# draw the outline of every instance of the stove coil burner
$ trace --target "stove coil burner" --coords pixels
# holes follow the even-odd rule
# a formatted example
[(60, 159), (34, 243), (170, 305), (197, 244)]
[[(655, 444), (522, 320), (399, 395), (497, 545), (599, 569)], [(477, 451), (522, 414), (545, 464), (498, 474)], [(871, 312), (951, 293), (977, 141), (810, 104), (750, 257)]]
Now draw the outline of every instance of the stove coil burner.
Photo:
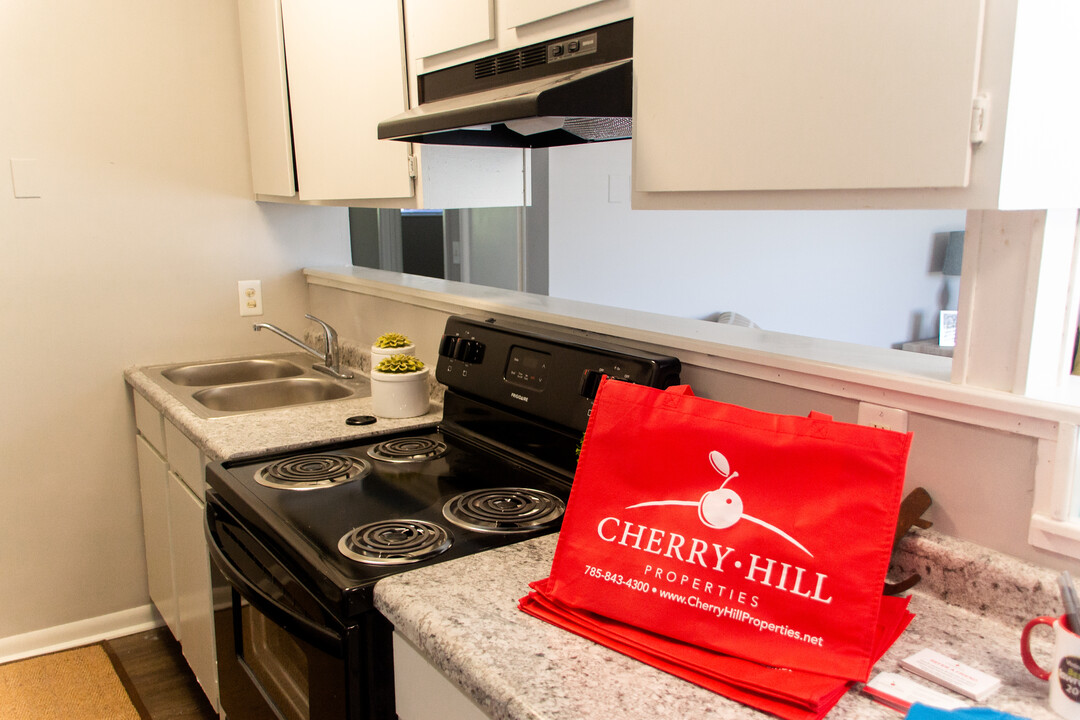
[(443, 442), (429, 438), (421, 437), (405, 437), (384, 442), (374, 446), (368, 450), (369, 457), (382, 461), (404, 463), (431, 460), (441, 457), (446, 453), (447, 447)]
[(255, 479), (258, 483), (271, 488), (294, 490), (308, 490), (339, 485), (364, 477), (370, 473), (371, 465), (367, 461), (349, 456), (332, 454), (307, 454), (287, 458), (268, 465), (256, 472)]
[(433, 523), (410, 519), (399, 519), (374, 522), (355, 528), (340, 539), (337, 547), (345, 556), (362, 563), (377, 565), (398, 565), (414, 563), (439, 555), (451, 547), (453, 540), (446, 529)]
[(566, 506), (559, 498), (547, 492), (525, 488), (508, 487), (470, 491), (450, 499), (443, 507), (443, 514), (446, 519), (455, 524), (468, 529), (482, 532), (501, 533), (526, 532), (550, 526), (562, 517)]

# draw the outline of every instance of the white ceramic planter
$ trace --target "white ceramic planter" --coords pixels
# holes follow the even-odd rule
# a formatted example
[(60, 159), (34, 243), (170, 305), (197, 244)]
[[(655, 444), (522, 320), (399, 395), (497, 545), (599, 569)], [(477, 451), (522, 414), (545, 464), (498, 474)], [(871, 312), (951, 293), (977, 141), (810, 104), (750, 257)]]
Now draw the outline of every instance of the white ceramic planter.
[(384, 373), (373, 369), (370, 374), (373, 411), (376, 416), (388, 418), (404, 418), (420, 416), (428, 411), (430, 399), (428, 387), (429, 367), (412, 373)]
[(371, 353), (371, 367), (373, 368), (384, 358), (397, 354), (401, 354), (415, 356), (415, 345), (411, 344), (406, 346), (398, 348), (384, 348), (375, 346), (371, 346), (370, 355)]

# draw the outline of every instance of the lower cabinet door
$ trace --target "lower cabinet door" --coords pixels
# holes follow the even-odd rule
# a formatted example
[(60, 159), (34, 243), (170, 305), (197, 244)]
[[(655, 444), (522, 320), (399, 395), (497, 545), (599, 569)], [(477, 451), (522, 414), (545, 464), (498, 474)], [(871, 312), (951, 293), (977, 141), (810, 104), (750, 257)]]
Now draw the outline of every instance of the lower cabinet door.
[(395, 630), (393, 634), (395, 700), (398, 720), (489, 720), (487, 716), (474, 701), (455, 685), (414, 646)]
[(168, 485), (174, 570), (182, 652), (203, 690), (215, 709), (219, 709), (217, 678), (216, 655), (213, 626), (213, 607), (209, 559), (203, 527), (205, 506), (202, 499), (195, 496), (177, 475), (170, 473)]
[(180, 632), (174, 582), (171, 547), (168, 493), (169, 476), (166, 462), (142, 435), (137, 435), (136, 441), (149, 593), (151, 599), (175, 638), (180, 639)]

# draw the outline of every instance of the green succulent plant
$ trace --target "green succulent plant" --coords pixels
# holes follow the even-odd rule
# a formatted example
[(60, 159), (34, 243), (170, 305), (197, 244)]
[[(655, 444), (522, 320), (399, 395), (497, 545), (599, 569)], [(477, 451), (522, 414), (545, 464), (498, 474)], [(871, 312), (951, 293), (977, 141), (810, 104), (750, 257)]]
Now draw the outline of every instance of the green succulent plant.
[(409, 338), (402, 334), (393, 332), (381, 334), (375, 341), (374, 346), (381, 348), (394, 348), (405, 347), (412, 344)]
[(383, 359), (375, 366), (375, 370), (383, 373), (402, 374), (418, 372), (424, 369), (424, 363), (414, 356), (403, 354), (395, 354)]

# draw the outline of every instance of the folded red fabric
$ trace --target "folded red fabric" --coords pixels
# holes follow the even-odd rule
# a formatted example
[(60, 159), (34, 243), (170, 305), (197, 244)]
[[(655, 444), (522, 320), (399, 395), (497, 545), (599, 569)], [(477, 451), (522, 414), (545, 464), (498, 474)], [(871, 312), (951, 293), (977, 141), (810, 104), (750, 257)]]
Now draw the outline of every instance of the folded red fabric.
[[(519, 601), (519, 607), (528, 614), (731, 699), (788, 720), (814, 720), (822, 717), (837, 703), (852, 683), (847, 680), (818, 673), (770, 666), (703, 648), (660, 635), (586, 611), (569, 607), (545, 594), (551, 582), (548, 578), (531, 584), (533, 591)], [(907, 609), (908, 598), (883, 597), (874, 638), (873, 661), (877, 661), (899, 636), (914, 617)]]

